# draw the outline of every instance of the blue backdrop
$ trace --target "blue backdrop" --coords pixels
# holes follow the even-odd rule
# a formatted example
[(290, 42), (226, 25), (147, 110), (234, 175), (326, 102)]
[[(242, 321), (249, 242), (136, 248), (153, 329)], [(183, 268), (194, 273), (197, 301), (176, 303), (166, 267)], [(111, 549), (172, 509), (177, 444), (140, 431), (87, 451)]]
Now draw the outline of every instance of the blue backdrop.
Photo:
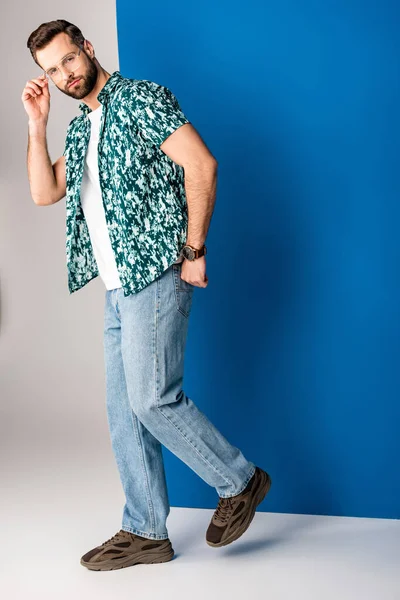
[[(149, 4), (117, 0), (117, 17), (120, 69), (124, 76), (155, 81), (172, 89), (184, 111), (219, 162), (217, 201), (207, 238), (209, 287), (195, 290), (187, 346), (184, 390), (231, 442), (272, 475), (272, 490), (258, 510), (263, 511), (371, 517), (400, 518), (399, 421), (400, 346), (399, 135), (399, 61), (400, 52), (398, 6), (395, 1), (313, 0), (248, 1), (206, 0), (199, 3), (153, 1)], [(173, 506), (215, 508), (219, 496), (188, 467), (164, 447), (170, 501)]]

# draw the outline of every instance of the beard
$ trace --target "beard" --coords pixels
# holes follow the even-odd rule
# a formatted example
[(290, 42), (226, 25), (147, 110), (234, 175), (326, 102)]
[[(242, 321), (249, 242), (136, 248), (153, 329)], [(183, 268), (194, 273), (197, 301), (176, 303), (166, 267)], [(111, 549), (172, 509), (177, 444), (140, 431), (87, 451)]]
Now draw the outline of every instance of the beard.
[[(85, 73), (71, 76), (68, 82), (64, 83), (64, 87), (59, 87), (58, 89), (65, 94), (75, 99), (81, 99), (88, 95), (92, 91), (96, 84), (98, 76), (98, 70), (94, 61), (86, 55), (88, 60), (87, 68)], [(80, 77), (80, 81), (70, 88), (68, 87), (68, 83)]]

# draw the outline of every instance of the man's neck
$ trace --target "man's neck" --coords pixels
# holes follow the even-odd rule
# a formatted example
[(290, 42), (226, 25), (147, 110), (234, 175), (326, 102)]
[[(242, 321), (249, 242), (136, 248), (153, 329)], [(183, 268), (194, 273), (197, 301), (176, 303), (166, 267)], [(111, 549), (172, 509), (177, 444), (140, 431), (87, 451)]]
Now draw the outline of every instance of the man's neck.
[(102, 104), (96, 99), (99, 93), (103, 87), (110, 76), (110, 73), (100, 68), (97, 82), (91, 93), (89, 94), (82, 100), (92, 111), (97, 109)]

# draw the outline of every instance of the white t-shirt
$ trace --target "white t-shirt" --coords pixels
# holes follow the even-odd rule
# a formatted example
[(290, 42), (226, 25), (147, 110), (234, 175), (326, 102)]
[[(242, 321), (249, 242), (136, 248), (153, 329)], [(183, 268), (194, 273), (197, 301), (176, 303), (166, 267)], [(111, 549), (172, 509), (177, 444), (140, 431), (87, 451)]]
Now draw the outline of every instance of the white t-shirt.
[[(108, 290), (122, 287), (109, 235), (101, 193), (98, 169), (98, 156), (97, 149), (99, 137), (99, 131), (102, 109), (102, 103), (98, 108), (88, 113), (88, 117), (91, 121), (91, 133), (86, 155), (80, 193), (81, 197), (81, 204), (88, 227), (94, 255), (98, 266), (99, 274)], [(184, 258), (180, 256), (175, 263), (181, 262)]]

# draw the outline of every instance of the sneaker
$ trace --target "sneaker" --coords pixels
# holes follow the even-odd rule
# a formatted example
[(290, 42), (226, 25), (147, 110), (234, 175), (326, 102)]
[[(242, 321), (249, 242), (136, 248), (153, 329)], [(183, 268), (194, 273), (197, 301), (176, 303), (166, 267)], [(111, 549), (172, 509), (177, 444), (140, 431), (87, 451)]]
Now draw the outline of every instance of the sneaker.
[(89, 569), (98, 571), (113, 570), (141, 563), (158, 563), (170, 561), (174, 557), (174, 552), (169, 538), (160, 540), (145, 538), (121, 529), (119, 532), (103, 543), (89, 551), (81, 557), (80, 563)]
[(256, 466), (255, 473), (248, 483), (245, 489), (239, 494), (235, 496), (226, 498), (220, 497), (219, 502), (210, 523), (206, 533), (206, 540), (207, 544), (213, 547), (217, 547), (224, 546), (239, 538), (248, 528), (255, 514), (256, 508), (265, 497), (271, 486), (271, 478), (268, 473)]

